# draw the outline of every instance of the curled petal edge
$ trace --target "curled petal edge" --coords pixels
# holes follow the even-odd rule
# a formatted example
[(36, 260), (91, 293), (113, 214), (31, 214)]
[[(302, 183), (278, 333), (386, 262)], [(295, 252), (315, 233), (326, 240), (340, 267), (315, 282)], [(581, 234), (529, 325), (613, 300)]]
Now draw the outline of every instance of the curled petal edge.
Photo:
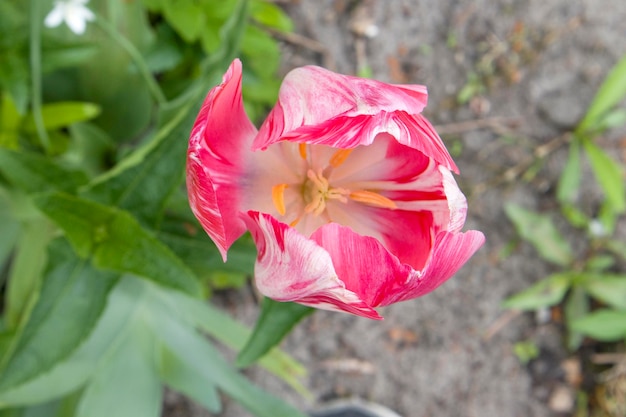
[(383, 319), (379, 314), (356, 294), (348, 289), (338, 277), (329, 253), (314, 241), (305, 237), (293, 228), (264, 213), (250, 211), (242, 216), (257, 246), (258, 254), (255, 270), (255, 281), (258, 289), (264, 295), (277, 301), (290, 301), (326, 310), (345, 312), (372, 319)]

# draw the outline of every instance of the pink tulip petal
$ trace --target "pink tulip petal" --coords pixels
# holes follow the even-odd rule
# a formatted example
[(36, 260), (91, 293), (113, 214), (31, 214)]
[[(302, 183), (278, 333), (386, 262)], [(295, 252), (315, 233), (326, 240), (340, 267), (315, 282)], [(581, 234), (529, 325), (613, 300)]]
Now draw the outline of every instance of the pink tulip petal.
[(464, 233), (457, 233), (443, 232), (438, 235), (436, 239), (431, 257), (426, 267), (422, 272), (419, 278), (411, 282), (407, 282), (407, 291), (399, 298), (390, 298), (384, 301), (381, 305), (388, 305), (397, 302), (412, 299), (430, 293), (455, 274), (484, 243), (485, 238), (482, 232), (471, 230)]
[(242, 73), (240, 61), (235, 59), (224, 76), (222, 83), (209, 92), (204, 102), (191, 132), (187, 162), (187, 185), (191, 208), (205, 230), (217, 245), (225, 261), (226, 253), (233, 242), (245, 232), (245, 225), (237, 214), (240, 210), (242, 197), (240, 181), (244, 174), (245, 156), (257, 131), (245, 113), (241, 95), (241, 81)]
[(374, 238), (358, 235), (349, 228), (332, 222), (320, 228), (310, 238), (315, 241), (329, 253), (338, 276), (345, 283), (346, 288), (357, 294), (364, 302), (373, 307), (380, 305), (385, 300), (391, 298), (401, 298), (406, 290), (406, 282), (417, 278), (418, 273), (406, 264), (402, 264), (396, 257), (392, 255)]
[(339, 148), (351, 148), (361, 145), (370, 145), (379, 133), (389, 133), (400, 143), (418, 150), (454, 172), (458, 169), (432, 125), (420, 114), (426, 104), (427, 96), (425, 86), (397, 86), (376, 81), (336, 74), (318, 67), (304, 67), (289, 72), (282, 85), (279, 94), (279, 101), (263, 125), (253, 145), (253, 149), (263, 149), (280, 140), (290, 140), (300, 143), (321, 144)]
[(294, 229), (266, 214), (250, 211), (243, 218), (257, 246), (258, 254), (255, 270), (255, 280), (258, 290), (268, 297), (278, 301), (291, 301), (318, 308), (336, 311), (342, 311), (373, 319), (381, 319), (377, 312), (365, 303), (338, 278), (331, 257), (327, 251), (312, 240), (306, 238)]

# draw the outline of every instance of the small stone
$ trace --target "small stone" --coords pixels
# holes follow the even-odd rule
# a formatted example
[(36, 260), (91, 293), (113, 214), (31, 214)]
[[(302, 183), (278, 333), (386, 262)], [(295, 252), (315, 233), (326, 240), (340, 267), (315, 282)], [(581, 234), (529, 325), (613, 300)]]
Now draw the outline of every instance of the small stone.
[(568, 413), (574, 410), (575, 400), (572, 390), (568, 387), (564, 385), (558, 385), (553, 391), (550, 397), (548, 404), (549, 408), (553, 411), (559, 413)]

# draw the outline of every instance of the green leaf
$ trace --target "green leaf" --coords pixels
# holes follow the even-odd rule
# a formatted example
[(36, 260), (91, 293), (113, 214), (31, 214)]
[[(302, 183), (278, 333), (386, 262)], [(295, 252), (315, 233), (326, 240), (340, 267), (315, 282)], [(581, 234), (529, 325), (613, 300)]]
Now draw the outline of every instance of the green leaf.
[(623, 213), (626, 209), (626, 194), (623, 175), (621, 167), (599, 147), (589, 140), (583, 141), (584, 148), (590, 161), (592, 169), (597, 180), (604, 192), (608, 201), (616, 213)]
[(626, 56), (624, 56), (611, 70), (604, 80), (597, 92), (588, 109), (586, 114), (576, 130), (580, 133), (584, 133), (596, 129), (601, 121), (603, 116), (617, 104), (626, 97)]
[[(100, 108), (97, 104), (82, 102), (59, 102), (43, 105), (41, 111), (46, 130), (52, 130), (68, 126), (74, 123), (80, 122), (92, 119), (96, 117), (100, 114)], [(23, 121), (23, 127), (27, 132), (36, 133), (36, 127), (33, 114), (28, 114)]]
[(626, 310), (626, 275), (612, 274), (605, 273), (603, 274), (593, 274), (591, 279), (585, 281), (585, 288), (588, 293), (598, 300), (617, 309)]
[(76, 390), (86, 383), (98, 368), (100, 361), (106, 357), (111, 348), (118, 345), (126, 334), (132, 319), (143, 306), (144, 288), (140, 285), (131, 285), (138, 283), (137, 279), (125, 279), (119, 281), (110, 293), (107, 302), (106, 307), (94, 329), (85, 342), (80, 345), (68, 358), (60, 362), (48, 372), (40, 374), (20, 385), (8, 391), (0, 391), (0, 407), (8, 405), (17, 406), (41, 403), (67, 394)]
[(263, 356), (279, 343), (299, 321), (312, 313), (315, 310), (309, 307), (294, 303), (284, 303), (278, 302), (266, 297), (263, 301), (261, 314), (254, 329), (252, 336), (237, 357), (237, 366), (244, 367), (250, 365)]
[(251, 2), (250, 11), (252, 18), (261, 24), (270, 27), (286, 32), (289, 32), (293, 30), (293, 23), (287, 14), (278, 6), (269, 2), (256, 0)]
[(162, 390), (155, 364), (155, 339), (150, 329), (145, 326), (142, 316), (129, 318), (130, 324), (126, 330), (123, 338), (103, 359), (97, 372), (90, 381), (79, 403), (76, 417), (160, 417), (162, 398)]
[(221, 410), (221, 402), (213, 380), (207, 382), (203, 375), (197, 372), (196, 367), (181, 359), (163, 346), (161, 346), (159, 360), (159, 367), (160, 377), (167, 386), (174, 390), (187, 396), (192, 399), (212, 413), (219, 413)]
[(98, 48), (94, 43), (82, 42), (70, 44), (66, 43), (61, 43), (44, 38), (42, 53), (42, 73), (51, 72), (58, 69), (78, 66), (89, 59), (97, 56)]
[(152, 140), (132, 153), (110, 171), (95, 179), (84, 191), (83, 196), (110, 205), (114, 205), (131, 211), (141, 222), (153, 225), (159, 221), (166, 201), (173, 191), (182, 183), (186, 158), (187, 138), (194, 122), (201, 103), (201, 98), (206, 92), (208, 88), (218, 81), (223, 70), (238, 51), (240, 34), (238, 32), (246, 22), (246, 1), (239, 1), (237, 9), (221, 29), (222, 41), (220, 49), (213, 54), (203, 67), (204, 77), (198, 84), (192, 85), (188, 91), (162, 109), (160, 116), (162, 125)]
[(2, 270), (18, 240), (20, 233), (20, 224), (16, 217), (12, 212), (9, 199), (5, 195), (2, 188), (0, 186), (0, 229), (3, 233), (0, 233), (0, 270)]
[(523, 208), (514, 204), (506, 204), (505, 211), (510, 220), (513, 222), (518, 233), (522, 238), (533, 245), (541, 257), (548, 261), (561, 266), (569, 265), (573, 260), (573, 256), (571, 248), (568, 243), (556, 228), (550, 217)]
[[(278, 399), (264, 392), (254, 385), (246, 378), (230, 367), (223, 359), (217, 350), (205, 339), (192, 330), (186, 329), (177, 322), (162, 309), (154, 309), (155, 313), (152, 317), (155, 329), (161, 341), (179, 361), (184, 362), (189, 369), (195, 369), (199, 378), (203, 378), (206, 385), (214, 384), (257, 416), (262, 417), (304, 417), (305, 415)], [(157, 310), (162, 314), (156, 314)]]
[(11, 266), (7, 288), (4, 315), (5, 323), (9, 329), (14, 329), (27, 318), (33, 300), (37, 295), (39, 291), (44, 269), (47, 261), (47, 246), (53, 236), (53, 230), (47, 219), (41, 217), (32, 219), (22, 225), (22, 232), (16, 247), (16, 252)]
[(605, 255), (599, 254), (601, 255), (596, 255), (589, 258), (586, 263), (586, 269), (593, 271), (600, 272), (604, 271), (610, 268), (615, 265), (615, 258), (611, 255)]
[(275, 40), (266, 32), (253, 26), (248, 26), (243, 34), (241, 45), (241, 49), (246, 58), (245, 64), (257, 74), (260, 78), (269, 78), (275, 75), (280, 64), (280, 50)]
[(201, 294), (201, 287), (195, 275), (164, 245), (134, 219), (128, 212), (65, 194), (56, 193), (38, 197), (35, 201), (38, 207), (65, 232), (77, 253), (83, 257), (92, 256), (93, 263), (96, 267), (124, 273), (133, 273), (163, 285), (187, 292), (196, 296)]
[[(175, 311), (191, 325), (200, 329), (232, 349), (241, 350), (250, 337), (251, 331), (245, 326), (223, 312), (203, 301), (191, 298), (181, 293), (168, 293), (166, 298), (161, 301), (167, 304), (162, 308), (166, 311)], [(306, 369), (289, 356), (277, 348), (273, 348), (269, 353), (261, 358), (258, 363), (270, 372), (281, 378), (304, 396), (311, 397), (310, 392), (300, 383), (299, 378), (306, 373)]]
[(204, 19), (205, 18), (202, 7), (195, 0), (171, 0), (163, 2), (163, 9), (165, 17), (170, 24), (185, 41), (190, 43), (198, 39), (201, 32)]
[(605, 309), (601, 309), (571, 323), (571, 328), (600, 341), (618, 341), (626, 338), (626, 311), (618, 311)]
[(18, 127), (21, 120), (21, 117), (14, 103), (9, 94), (0, 94), (1, 101), (0, 104), (0, 149), (2, 147), (14, 150), (18, 148)]
[(0, 393), (13, 388), (50, 370), (55, 364), (69, 356), (92, 329), (104, 308), (107, 295), (117, 279), (118, 275), (94, 269), (85, 261), (75, 257), (69, 246), (64, 240), (55, 240), (50, 246), (49, 263), (39, 298), (33, 309), (28, 321), (10, 349), (2, 360), (2, 371), (0, 375)]
[(553, 274), (546, 278), (538, 282), (525, 290), (514, 295), (503, 302), (503, 308), (526, 310), (536, 310), (545, 307), (551, 306), (561, 302), (575, 277), (572, 273), (566, 272)]
[(559, 179), (556, 194), (560, 203), (573, 203), (579, 190), (581, 178), (581, 169), (580, 146), (579, 141), (575, 140), (570, 143), (568, 159)]
[(564, 305), (564, 310), (568, 331), (566, 335), (567, 346), (570, 351), (574, 351), (579, 348), (584, 338), (581, 333), (571, 329), (570, 323), (588, 314), (589, 308), (589, 299), (583, 287), (575, 284)]
[(250, 239), (243, 238), (236, 241), (229, 250), (228, 260), (225, 264), (215, 245), (205, 232), (194, 219), (193, 223), (178, 219), (166, 218), (157, 236), (163, 242), (175, 253), (200, 277), (207, 278), (218, 272), (222, 272), (241, 276), (252, 275), (256, 258), (256, 247)]
[(55, 190), (70, 192), (74, 191), (81, 185), (87, 182), (87, 178), (85, 174), (79, 171), (66, 169), (55, 163), (50, 159), (35, 153), (21, 152), (12, 151), (0, 148), (0, 172), (15, 186), (22, 189), (28, 193), (37, 193)]

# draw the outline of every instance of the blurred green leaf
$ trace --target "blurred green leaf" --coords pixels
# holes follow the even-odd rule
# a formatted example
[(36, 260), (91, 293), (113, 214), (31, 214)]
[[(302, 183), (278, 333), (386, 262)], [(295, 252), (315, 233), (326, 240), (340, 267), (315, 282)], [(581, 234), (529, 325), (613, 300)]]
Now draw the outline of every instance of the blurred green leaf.
[(236, 32), (242, 28), (246, 20), (246, 1), (238, 1), (238, 8), (220, 30), (223, 41), (219, 49), (207, 63), (205, 78), (198, 83), (191, 86), (187, 92), (182, 94), (180, 100), (174, 100), (162, 109), (160, 116), (162, 124), (154, 138), (145, 145), (135, 151), (109, 171), (94, 180), (84, 191), (82, 195), (105, 204), (118, 206), (131, 211), (142, 222), (153, 225), (159, 221), (166, 201), (176, 187), (180, 185), (183, 179), (186, 156), (187, 141), (181, 138), (187, 138), (199, 110), (201, 97), (205, 94), (207, 89), (219, 80), (222, 72), (238, 51), (240, 33)]
[(587, 260), (586, 265), (586, 269), (593, 271), (600, 272), (604, 271), (610, 268), (615, 265), (615, 258), (611, 255), (603, 255), (602, 254), (593, 256)]
[(538, 346), (532, 341), (523, 341), (515, 343), (513, 349), (515, 354), (518, 359), (522, 364), (526, 364), (532, 360), (537, 358), (540, 352)]
[(252, 0), (250, 7), (250, 13), (253, 19), (259, 23), (266, 26), (280, 30), (285, 32), (289, 32), (293, 30), (293, 23), (289, 17), (281, 8), (276, 5), (263, 0)]
[(79, 166), (86, 172), (93, 176), (100, 174), (109, 168), (109, 157), (115, 152), (115, 143), (106, 132), (92, 123), (86, 122), (73, 124), (68, 128), (72, 139), (72, 145), (63, 158), (74, 166)]
[(195, 369), (199, 377), (205, 380), (205, 386), (216, 385), (231, 397), (240, 403), (250, 411), (260, 417), (304, 417), (305, 415), (285, 403), (262, 391), (233, 369), (222, 359), (218, 351), (203, 338), (195, 332), (187, 330), (178, 323), (163, 309), (154, 309), (162, 314), (153, 316), (154, 324), (158, 329), (158, 335), (164, 346), (190, 369)]
[(261, 79), (270, 78), (275, 75), (280, 63), (280, 50), (275, 40), (266, 32), (259, 28), (252, 26), (248, 26), (244, 31), (241, 43), (241, 50), (245, 57), (245, 61), (246, 66), (253, 70)]
[(589, 140), (584, 140), (583, 145), (591, 164), (592, 169), (598, 182), (602, 188), (608, 201), (616, 213), (623, 213), (626, 209), (626, 191), (624, 185), (623, 173), (621, 167), (599, 147)]
[(311, 314), (314, 310), (313, 308), (294, 303), (284, 303), (276, 301), (266, 297), (263, 301), (261, 308), (262, 308), (260, 316), (256, 324), (252, 335), (237, 357), (237, 365), (241, 367), (247, 366), (253, 363), (263, 356), (279, 343), (299, 321)]
[(91, 334), (68, 358), (58, 363), (48, 372), (40, 374), (9, 391), (0, 391), (0, 406), (12, 405), (14, 406), (36, 404), (48, 401), (76, 390), (86, 383), (98, 368), (101, 360), (106, 357), (111, 348), (117, 346), (126, 335), (128, 327), (137, 313), (143, 306), (143, 288), (139, 285), (128, 285), (128, 279), (119, 281), (110, 293), (105, 309)]
[(9, 198), (5, 193), (1, 186), (0, 188), (0, 229), (3, 233), (0, 233), (0, 271), (2, 271), (17, 242), (21, 232), (20, 223), (12, 211)]
[(575, 276), (569, 272), (553, 274), (546, 278), (536, 283), (530, 287), (508, 298), (503, 303), (504, 308), (524, 310), (535, 310), (557, 304), (562, 300), (570, 286)]
[(160, 416), (162, 397), (162, 390), (155, 364), (155, 339), (153, 334), (143, 323), (142, 310), (127, 319), (129, 324), (122, 335), (118, 335), (118, 343), (113, 346), (101, 360), (99, 369), (90, 380), (82, 396), (75, 417), (156, 417)]
[(607, 249), (621, 258), (621, 259), (626, 261), (626, 242), (614, 239), (612, 239), (607, 241), (606, 245)]
[(573, 226), (579, 228), (587, 228), (589, 224), (590, 220), (585, 213), (574, 205), (575, 204), (565, 202), (561, 204), (561, 213), (566, 220)]
[(22, 233), (19, 238), (10, 270), (5, 300), (4, 317), (5, 323), (9, 329), (15, 329), (20, 322), (25, 322), (32, 306), (32, 302), (36, 299), (40, 288), (43, 273), (47, 258), (47, 247), (53, 236), (53, 230), (47, 219), (41, 217), (31, 219), (23, 223), (21, 229)]
[(623, 99), (626, 95), (626, 56), (624, 56), (611, 70), (602, 83), (588, 108), (587, 112), (577, 128), (577, 132), (583, 134), (591, 130), (596, 130), (604, 115)]
[[(202, 330), (232, 349), (241, 350), (249, 339), (252, 332), (248, 328), (220, 310), (203, 301), (191, 298), (181, 293), (169, 293), (168, 298), (168, 305), (164, 310), (175, 311), (190, 324)], [(300, 382), (298, 378), (306, 373), (305, 368), (289, 356), (277, 348), (272, 348), (270, 352), (259, 360), (258, 364), (282, 379), (302, 395), (310, 397), (312, 396)]]
[(117, 275), (107, 272), (94, 269), (87, 262), (76, 257), (67, 243), (63, 240), (55, 240), (49, 247), (48, 264), (40, 294), (27, 322), (14, 341), (12, 347), (1, 360), (0, 393), (4, 392), (49, 371), (55, 364), (69, 356), (86, 337), (92, 329), (104, 308), (107, 295), (117, 279)]
[(94, 266), (119, 272), (136, 274), (165, 286), (184, 291), (196, 296), (201, 294), (201, 286), (192, 271), (164, 245), (149, 232), (140, 226), (128, 212), (65, 194), (57, 193), (41, 196), (36, 199), (37, 206), (64, 231), (78, 254), (82, 257), (91, 256)]
[[(55, 103), (44, 104), (41, 109), (44, 125), (47, 130), (52, 130), (68, 126), (74, 123), (80, 122), (92, 119), (98, 116), (101, 113), (100, 106), (92, 103), (82, 102), (59, 102)], [(28, 114), (23, 121), (23, 127), (27, 132), (36, 133), (36, 127), (33, 114)]]
[(21, 152), (12, 151), (0, 148), (0, 172), (15, 186), (29, 193), (37, 193), (55, 190), (73, 192), (81, 185), (87, 182), (87, 177), (80, 171), (66, 169), (57, 164), (51, 159), (35, 153)]
[(572, 203), (575, 199), (579, 190), (582, 172), (581, 171), (580, 144), (578, 140), (574, 140), (570, 143), (568, 160), (561, 174), (557, 187), (556, 196), (560, 203)]
[(617, 108), (611, 111), (604, 116), (599, 123), (598, 130), (602, 131), (614, 128), (618, 128), (626, 125), (626, 109)]
[(199, 38), (202, 28), (203, 30), (204, 15), (202, 7), (195, 0), (169, 0), (162, 3), (164, 15), (167, 20), (186, 42), (191, 42), (195, 41)]
[(52, 38), (44, 37), (42, 48), (42, 73), (51, 72), (58, 69), (76, 66), (97, 55), (98, 51), (97, 45), (87, 42), (73, 43), (61, 42)]
[(159, 352), (159, 362), (158, 366), (161, 378), (166, 385), (172, 389), (187, 396), (203, 406), (209, 411), (213, 413), (219, 413), (221, 410), (221, 402), (213, 380), (207, 382), (203, 375), (197, 372), (196, 367), (192, 367), (188, 362), (182, 360), (166, 348), (162, 346)]
[(605, 309), (601, 309), (593, 312), (588, 315), (577, 320), (571, 323), (571, 328), (575, 330), (600, 341), (618, 341), (626, 338), (626, 311), (618, 311)]
[(211, 283), (215, 284), (214, 280), (217, 274), (225, 273), (230, 274), (238, 281), (253, 273), (254, 264), (256, 257), (256, 246), (248, 239), (238, 239), (229, 250), (228, 262), (224, 263), (213, 242), (195, 220), (189, 223), (175, 219), (166, 219), (157, 235), (159, 239), (165, 243), (188, 266), (200, 277), (204, 279), (210, 279)]
[(18, 129), (21, 121), (21, 117), (10, 95), (0, 93), (1, 102), (0, 103), (0, 149), (2, 147), (14, 150), (18, 148)]
[(617, 309), (626, 310), (626, 274), (621, 275), (617, 274), (603, 273), (601, 274), (591, 274), (592, 279), (585, 280), (585, 290), (595, 298), (600, 301), (608, 305)]
[(514, 204), (505, 204), (505, 210), (506, 214), (513, 223), (519, 235), (525, 240), (533, 245), (541, 257), (548, 261), (561, 266), (569, 265), (573, 260), (573, 256), (571, 248), (567, 241), (559, 232), (556, 228), (550, 216), (537, 213), (523, 208)]
[(566, 335), (566, 340), (567, 346), (570, 351), (574, 351), (578, 349), (583, 341), (584, 337), (581, 333), (576, 331), (569, 326), (569, 324), (582, 317), (588, 314), (589, 308), (589, 299), (584, 288), (581, 286), (578, 285), (574, 286), (565, 303), (564, 310), (566, 322), (568, 326), (568, 331)]
[(7, 91), (11, 97), (14, 104), (19, 114), (24, 114), (28, 108), (30, 88), (29, 83), (29, 67), (25, 52), (21, 50), (10, 50), (6, 51), (1, 51), (0, 56), (0, 89)]

